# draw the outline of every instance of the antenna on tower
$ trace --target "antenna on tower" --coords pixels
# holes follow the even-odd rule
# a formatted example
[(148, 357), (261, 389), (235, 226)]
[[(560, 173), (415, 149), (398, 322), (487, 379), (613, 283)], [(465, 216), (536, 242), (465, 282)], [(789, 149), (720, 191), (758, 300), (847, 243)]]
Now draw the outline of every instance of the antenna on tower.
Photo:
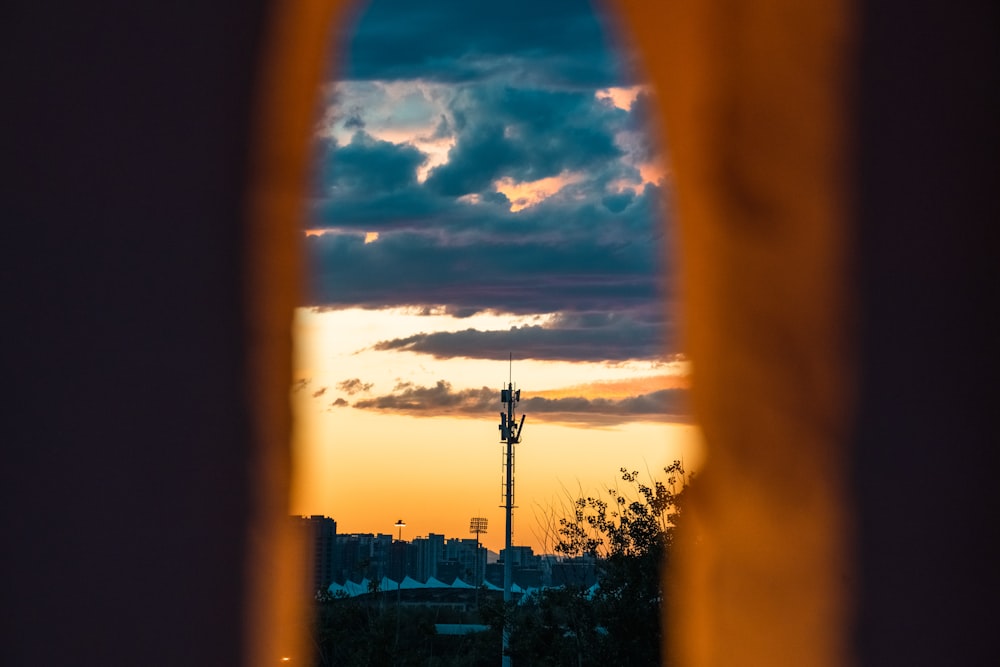
[[(503, 598), (505, 603), (510, 602), (513, 576), (512, 529), (512, 515), (514, 506), (514, 445), (520, 442), (525, 416), (521, 415), (520, 423), (516, 423), (515, 408), (520, 399), (520, 390), (515, 391), (512, 379), (512, 353), (509, 355), (509, 378), (507, 388), (501, 390), (501, 402), (507, 409), (500, 412), (500, 423), (501, 441), (505, 444), (504, 459), (504, 504), (506, 521), (505, 532), (504, 573), (504, 589)], [(505, 621), (503, 632), (502, 655), (502, 667), (511, 667), (509, 651), (510, 630)]]

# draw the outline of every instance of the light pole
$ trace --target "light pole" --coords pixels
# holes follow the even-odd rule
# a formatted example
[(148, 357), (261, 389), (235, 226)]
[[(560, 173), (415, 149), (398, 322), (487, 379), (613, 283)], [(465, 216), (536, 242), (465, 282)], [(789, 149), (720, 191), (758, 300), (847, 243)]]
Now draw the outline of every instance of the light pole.
[(478, 593), (480, 585), (479, 573), (480, 549), (479, 537), (481, 533), (485, 534), (487, 531), (488, 519), (481, 517), (474, 517), (470, 519), (470, 533), (476, 533), (476, 548), (474, 564), (474, 571), (473, 576), (476, 589), (475, 596), (475, 603), (478, 610)]
[[(394, 650), (398, 652), (399, 637), (400, 629), (401, 599), (401, 582), (404, 575), (405, 577), (405, 554), (402, 559), (402, 571), (396, 574), (400, 577), (397, 581), (397, 598), (396, 621), (395, 646)], [(401, 530), (406, 524), (402, 519), (398, 519), (394, 525), (398, 528), (398, 537), (397, 541), (401, 542)]]
[(399, 518), (394, 525), (398, 530), (398, 535), (397, 540), (398, 544), (390, 549), (390, 566), (392, 565), (393, 557), (398, 557), (400, 566), (394, 574), (398, 577), (397, 582), (397, 604), (399, 597), (399, 590), (401, 586), (401, 582), (406, 573), (406, 561), (405, 548), (401, 543), (401, 535), (402, 527), (406, 526), (405, 522)]

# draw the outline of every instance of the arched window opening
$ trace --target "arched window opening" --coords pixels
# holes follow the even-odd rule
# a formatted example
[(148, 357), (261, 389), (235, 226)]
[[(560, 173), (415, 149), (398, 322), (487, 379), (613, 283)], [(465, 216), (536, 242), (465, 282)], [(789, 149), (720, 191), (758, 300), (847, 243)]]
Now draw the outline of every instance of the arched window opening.
[(620, 40), (609, 15), (585, 0), (506, 4), (500, 17), (468, 3), (439, 2), (420, 5), (377, 0), (337, 26), (335, 68), (323, 84), (321, 114), (314, 133), (315, 160), (304, 239), (306, 269), (304, 299), (295, 316), (293, 514), (330, 516), (339, 535), (322, 589), (365, 581), (490, 578), (489, 571), (448, 570), (445, 554), (431, 563), (393, 561), (394, 527), (403, 515), (409, 539), (468, 538), (469, 516), (486, 518), (491, 530), (479, 536), (491, 565), (504, 545), (502, 446), (494, 438), (501, 388), (512, 382), (522, 391), (519, 409), (528, 419), (516, 456), (514, 543), (538, 556), (555, 553), (560, 518), (571, 515), (575, 497), (604, 496), (621, 481), (621, 469), (640, 471), (641, 480), (667, 479), (662, 469), (677, 460), (691, 473), (702, 461), (701, 443), (687, 401), (689, 367), (679, 341), (667, 154), (652, 127), (656, 99), (627, 42)]

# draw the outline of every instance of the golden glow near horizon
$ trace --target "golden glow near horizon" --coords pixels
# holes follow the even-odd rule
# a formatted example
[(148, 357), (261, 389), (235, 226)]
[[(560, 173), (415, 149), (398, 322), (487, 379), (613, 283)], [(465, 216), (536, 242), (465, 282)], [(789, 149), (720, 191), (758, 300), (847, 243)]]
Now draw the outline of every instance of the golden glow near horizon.
[(624, 110), (629, 110), (635, 100), (648, 87), (641, 85), (636, 85), (625, 87), (612, 87), (596, 91), (596, 97), (602, 100), (606, 100), (618, 108)]
[[(433, 330), (461, 330), (472, 326), (498, 328), (537, 322), (537, 317), (521, 318), (483, 314), (462, 319), (398, 309), (376, 311), (356, 309), (319, 311), (302, 308), (295, 313), (296, 356), (291, 399), (295, 417), (292, 514), (324, 514), (337, 520), (339, 533), (364, 532), (395, 534), (395, 521), (406, 520), (405, 539), (436, 533), (459, 538), (467, 537), (470, 516), (488, 517), (492, 530), (481, 538), (484, 545), (495, 551), (502, 547), (504, 526), (501, 491), (501, 447), (498, 430), (499, 391), (508, 380), (508, 361), (440, 359), (404, 351), (372, 351), (376, 342)], [(621, 466), (653, 475), (673, 460), (682, 459), (689, 471), (697, 468), (704, 456), (696, 426), (649, 420), (616, 424), (560, 424), (557, 415), (533, 415), (528, 410), (523, 440), (516, 450), (514, 543), (528, 545), (540, 552), (550, 552), (554, 543), (553, 517), (565, 514), (572, 497), (604, 493), (618, 483)], [(686, 362), (571, 363), (513, 360), (513, 380), (522, 391), (522, 404), (528, 396), (620, 397), (671, 386), (686, 386)], [(349, 407), (358, 399), (391, 393), (401, 382), (428, 387), (445, 378), (456, 390), (489, 387), (497, 392), (496, 410), (463, 417), (430, 411), (421, 416)]]
[(565, 187), (581, 180), (583, 175), (567, 173), (534, 181), (516, 182), (510, 177), (500, 179), (494, 183), (495, 190), (505, 195), (511, 202), (509, 209), (513, 213), (535, 205), (558, 192)]

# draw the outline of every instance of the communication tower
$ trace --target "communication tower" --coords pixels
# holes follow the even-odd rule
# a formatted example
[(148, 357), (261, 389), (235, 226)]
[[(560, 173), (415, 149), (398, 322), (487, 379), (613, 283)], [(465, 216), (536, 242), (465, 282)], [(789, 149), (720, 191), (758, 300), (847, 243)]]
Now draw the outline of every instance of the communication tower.
[[(500, 426), (501, 442), (504, 443), (503, 481), (502, 486), (506, 521), (505, 530), (504, 585), (503, 599), (506, 607), (512, 598), (511, 594), (513, 574), (512, 531), (512, 512), (515, 507), (514, 502), (514, 445), (520, 442), (525, 415), (521, 415), (520, 422), (516, 422), (515, 407), (520, 399), (520, 392), (509, 379), (507, 388), (501, 390), (501, 402), (505, 407), (505, 411), (500, 411)], [(505, 620), (503, 632), (502, 667), (511, 667), (509, 651), (509, 627)]]

